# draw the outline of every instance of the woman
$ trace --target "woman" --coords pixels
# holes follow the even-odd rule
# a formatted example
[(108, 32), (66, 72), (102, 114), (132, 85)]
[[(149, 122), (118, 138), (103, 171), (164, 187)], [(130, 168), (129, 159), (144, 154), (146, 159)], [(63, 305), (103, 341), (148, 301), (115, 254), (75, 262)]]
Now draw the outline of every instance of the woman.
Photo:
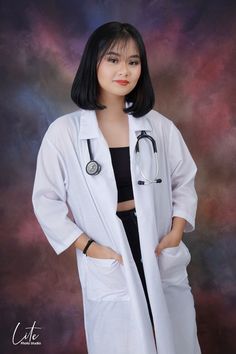
[[(155, 354), (200, 354), (196, 331), (194, 304), (186, 270), (190, 257), (189, 251), (182, 241), (183, 232), (193, 231), (197, 200), (194, 184), (196, 167), (180, 133), (171, 121), (153, 110), (154, 95), (149, 75), (145, 49), (141, 36), (132, 25), (112, 22), (99, 27), (88, 40), (72, 87), (72, 99), (81, 109), (57, 119), (51, 125), (45, 135), (39, 153), (33, 195), (34, 210), (44, 232), (57, 255), (75, 244), (83, 299), (86, 337), (89, 354)], [(73, 221), (68, 217), (68, 208), (72, 211)]]

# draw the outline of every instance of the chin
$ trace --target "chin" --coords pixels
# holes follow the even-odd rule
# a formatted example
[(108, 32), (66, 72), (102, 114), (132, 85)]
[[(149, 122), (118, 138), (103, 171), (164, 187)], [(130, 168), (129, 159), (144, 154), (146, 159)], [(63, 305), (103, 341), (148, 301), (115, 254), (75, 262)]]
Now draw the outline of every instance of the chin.
[(127, 90), (123, 89), (119, 90), (120, 91), (116, 90), (117, 91), (113, 93), (119, 96), (125, 96), (129, 94), (133, 89), (134, 88), (131, 89), (125, 89)]

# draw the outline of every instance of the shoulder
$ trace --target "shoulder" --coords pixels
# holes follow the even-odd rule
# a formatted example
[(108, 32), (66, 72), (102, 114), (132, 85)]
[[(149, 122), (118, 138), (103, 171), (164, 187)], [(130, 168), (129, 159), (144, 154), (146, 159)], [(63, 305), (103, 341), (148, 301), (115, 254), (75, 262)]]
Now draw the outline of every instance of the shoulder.
[(162, 141), (168, 150), (172, 144), (174, 147), (184, 144), (184, 140), (180, 131), (173, 121), (168, 118), (160, 113), (154, 110), (151, 110), (146, 116), (147, 119), (152, 128), (154, 136)]
[(74, 140), (76, 139), (76, 135), (80, 125), (81, 115), (82, 110), (76, 110), (76, 111), (60, 116), (53, 121), (49, 126), (44, 136), (43, 141), (44, 142), (48, 141), (48, 142), (53, 144), (53, 145), (58, 147), (67, 144), (69, 140), (75, 141)]
[(157, 111), (155, 110), (151, 110), (150, 112), (145, 115), (146, 119), (150, 122), (151, 125), (154, 130), (162, 131), (169, 134), (171, 131), (171, 130), (176, 128), (177, 129), (172, 121), (168, 118)]
[(76, 139), (77, 130), (79, 129), (81, 113), (81, 109), (73, 112), (60, 116), (53, 121), (49, 126), (43, 138), (41, 145), (41, 149), (44, 148), (52, 147), (59, 151), (66, 149), (71, 145), (70, 142), (75, 143)]
[(80, 121), (81, 114), (82, 110), (76, 110), (76, 111), (69, 113), (68, 113), (57, 118), (50, 124), (46, 133), (48, 137), (52, 138), (57, 135), (62, 133), (64, 134), (67, 132), (71, 132), (69, 131), (74, 130), (74, 127), (78, 125)]
[(189, 154), (188, 148), (186, 144), (185, 140), (181, 132), (174, 122), (161, 114), (160, 113), (153, 110), (153, 111), (149, 112), (149, 116), (148, 118), (156, 134), (156, 136), (162, 137), (166, 142), (169, 150), (173, 154), (177, 154), (177, 153), (181, 154), (180, 151), (185, 151), (185, 153)]

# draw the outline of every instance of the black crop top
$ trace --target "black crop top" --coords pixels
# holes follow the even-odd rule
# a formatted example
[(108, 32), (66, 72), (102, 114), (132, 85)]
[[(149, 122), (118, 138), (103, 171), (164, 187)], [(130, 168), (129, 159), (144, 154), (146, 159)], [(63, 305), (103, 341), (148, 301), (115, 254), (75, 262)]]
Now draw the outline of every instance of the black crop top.
[(118, 202), (127, 201), (127, 200), (131, 200), (134, 198), (133, 195), (133, 191), (131, 178), (130, 165), (129, 147), (114, 147), (116, 148), (111, 148), (109, 149), (110, 151), (112, 162), (114, 172), (118, 191)]

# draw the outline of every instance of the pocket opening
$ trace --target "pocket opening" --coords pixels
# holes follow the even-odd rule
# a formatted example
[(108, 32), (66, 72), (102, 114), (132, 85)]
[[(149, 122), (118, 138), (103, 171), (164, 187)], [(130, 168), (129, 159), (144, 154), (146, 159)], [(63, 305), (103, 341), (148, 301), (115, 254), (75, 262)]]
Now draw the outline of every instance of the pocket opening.
[(100, 259), (89, 257), (86, 262), (86, 292), (88, 300), (97, 301), (125, 301), (129, 300), (128, 290), (126, 282), (125, 277), (121, 268), (122, 266), (117, 260), (111, 259)]

